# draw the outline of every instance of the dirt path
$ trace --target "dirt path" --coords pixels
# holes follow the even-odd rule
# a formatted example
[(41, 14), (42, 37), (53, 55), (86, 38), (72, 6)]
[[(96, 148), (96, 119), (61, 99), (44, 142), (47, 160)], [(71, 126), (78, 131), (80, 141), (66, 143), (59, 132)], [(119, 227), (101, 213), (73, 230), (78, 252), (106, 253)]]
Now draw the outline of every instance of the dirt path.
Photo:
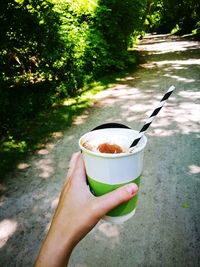
[(190, 266), (194, 267), (200, 266), (200, 196), (199, 192), (200, 184), (200, 132), (200, 91), (200, 43), (166, 36), (147, 36), (138, 48), (143, 56), (143, 62), (135, 73), (123, 79), (120, 79), (118, 84), (111, 89), (102, 92), (97, 95), (97, 101), (95, 105), (75, 120), (73, 125), (62, 137), (60, 133), (55, 133), (55, 142), (47, 144), (46, 149), (39, 150), (29, 161), (18, 164), (18, 171), (7, 178), (6, 183), (1, 189), (3, 193), (0, 204), (0, 266), (6, 267), (19, 266), (32, 266), (41, 242), (48, 228), (50, 219), (55, 207), (67, 168), (68, 161), (72, 153), (78, 149), (77, 140), (81, 134), (101, 123), (115, 121), (127, 124), (134, 128), (139, 130), (145, 117), (149, 114), (169, 85), (174, 84), (177, 88), (157, 119), (147, 133), (148, 143), (145, 156), (144, 173), (141, 186), (139, 203), (135, 218), (122, 225), (111, 225), (101, 221), (93, 230), (77, 247), (74, 251), (70, 261), (70, 267), (107, 267), (164, 266)]

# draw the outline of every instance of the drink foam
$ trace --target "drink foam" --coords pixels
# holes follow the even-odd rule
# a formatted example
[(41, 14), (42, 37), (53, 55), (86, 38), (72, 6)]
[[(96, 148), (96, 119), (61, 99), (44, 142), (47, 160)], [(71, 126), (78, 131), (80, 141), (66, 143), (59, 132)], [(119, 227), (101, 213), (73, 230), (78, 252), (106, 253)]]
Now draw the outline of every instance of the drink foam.
[[(91, 151), (98, 153), (127, 153), (129, 149), (129, 147), (131, 143), (131, 139), (121, 135), (117, 134), (114, 135), (108, 136), (103, 135), (95, 136), (94, 136), (89, 139), (85, 140), (82, 142), (82, 146)], [(108, 149), (109, 151), (109, 144), (110, 146), (110, 151), (114, 151), (112, 152), (103, 152), (103, 149), (101, 152), (101, 148), (102, 150), (104, 145), (104, 150)]]

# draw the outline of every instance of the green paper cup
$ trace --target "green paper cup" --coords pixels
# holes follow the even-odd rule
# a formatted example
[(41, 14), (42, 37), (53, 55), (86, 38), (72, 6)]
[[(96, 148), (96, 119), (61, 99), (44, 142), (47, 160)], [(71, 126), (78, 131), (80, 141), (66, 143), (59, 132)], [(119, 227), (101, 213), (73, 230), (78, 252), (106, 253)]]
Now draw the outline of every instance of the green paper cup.
[[(147, 141), (147, 139), (144, 135), (136, 147), (135, 147), (133, 152), (129, 153), (128, 150), (133, 140), (137, 137), (138, 133), (137, 131), (131, 129), (121, 128), (109, 128), (105, 129), (100, 129), (89, 132), (85, 134), (80, 138), (79, 143), (80, 148), (82, 151), (89, 185), (92, 193), (96, 196), (100, 196), (112, 191), (128, 183), (136, 183), (139, 187), (143, 164), (143, 154)], [(138, 197), (137, 195), (127, 202), (120, 205), (109, 212), (103, 219), (113, 223), (121, 223), (131, 218), (135, 213)], [(100, 153), (97, 149), (98, 145), (103, 144), (103, 143), (116, 144), (120, 146), (125, 152), (116, 154)], [(88, 143), (93, 148), (92, 151), (88, 149)]]

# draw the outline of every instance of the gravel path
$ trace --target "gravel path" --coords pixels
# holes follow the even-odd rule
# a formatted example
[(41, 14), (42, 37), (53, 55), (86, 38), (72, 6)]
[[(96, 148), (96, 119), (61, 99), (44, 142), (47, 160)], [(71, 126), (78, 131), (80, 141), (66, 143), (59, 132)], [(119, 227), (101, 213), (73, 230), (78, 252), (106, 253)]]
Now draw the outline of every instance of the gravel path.
[(102, 267), (173, 266), (200, 266), (200, 196), (199, 192), (200, 184), (200, 90), (200, 42), (161, 35), (147, 35), (138, 47), (142, 56), (142, 62), (137, 70), (131, 75), (119, 80), (112, 88), (97, 94), (95, 105), (75, 119), (71, 128), (62, 133), (54, 133), (55, 141), (47, 144), (45, 149), (40, 150), (30, 159), (19, 164), (16, 172), (8, 176), (5, 184), (1, 186), (2, 194), (0, 204), (0, 266), (5, 267), (20, 266), (32, 266), (39, 249), (42, 240), (48, 228), (51, 217), (55, 208), (71, 154), (78, 149), (77, 140), (81, 135), (98, 124), (112, 121), (125, 123), (138, 130), (168, 87), (173, 83), (177, 88), (147, 133), (148, 143), (145, 153), (145, 161), (138, 208), (133, 219), (121, 225), (112, 225), (103, 221), (99, 223), (85, 239), (81, 241), (74, 251), (69, 264), (70, 267)]

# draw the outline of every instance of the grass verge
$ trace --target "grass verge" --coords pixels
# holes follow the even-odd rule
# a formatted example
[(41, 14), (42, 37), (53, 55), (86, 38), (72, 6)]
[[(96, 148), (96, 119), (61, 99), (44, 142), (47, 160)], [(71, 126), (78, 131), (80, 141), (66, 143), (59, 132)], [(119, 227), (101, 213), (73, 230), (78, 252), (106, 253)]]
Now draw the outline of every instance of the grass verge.
[(25, 119), (20, 126), (20, 129), (16, 129), (16, 133), (21, 133), (20, 137), (16, 138), (17, 134), (7, 135), (0, 142), (0, 180), (4, 180), (7, 173), (14, 170), (21, 160), (22, 162), (26, 157), (32, 154), (37, 150), (44, 148), (46, 143), (48, 142), (62, 135), (62, 134), (72, 123), (74, 116), (80, 115), (86, 109), (91, 106), (91, 105), (94, 100), (94, 95), (99, 92), (108, 88), (117, 83), (120, 79), (134, 71), (135, 66), (121, 72), (106, 76), (99, 80), (91, 83), (84, 88), (81, 89), (79, 96), (62, 100), (59, 104), (53, 106), (45, 112), (39, 112), (34, 119)]

